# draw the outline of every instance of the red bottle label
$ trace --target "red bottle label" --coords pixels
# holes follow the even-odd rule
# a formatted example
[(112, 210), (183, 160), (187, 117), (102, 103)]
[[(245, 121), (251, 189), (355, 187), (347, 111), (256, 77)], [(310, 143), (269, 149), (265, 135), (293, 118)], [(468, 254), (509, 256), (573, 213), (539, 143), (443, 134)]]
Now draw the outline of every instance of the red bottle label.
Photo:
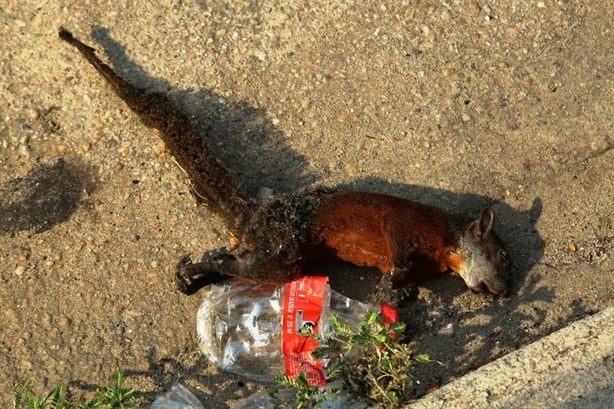
[(318, 346), (318, 342), (306, 333), (312, 332), (319, 335), (320, 321), (323, 304), (328, 288), (328, 277), (306, 276), (286, 284), (282, 323), (282, 352), (284, 356), (286, 375), (290, 377), (296, 377), (302, 372), (306, 373), (308, 382), (312, 385), (325, 385), (326, 383), (320, 360), (313, 360), (312, 353)]

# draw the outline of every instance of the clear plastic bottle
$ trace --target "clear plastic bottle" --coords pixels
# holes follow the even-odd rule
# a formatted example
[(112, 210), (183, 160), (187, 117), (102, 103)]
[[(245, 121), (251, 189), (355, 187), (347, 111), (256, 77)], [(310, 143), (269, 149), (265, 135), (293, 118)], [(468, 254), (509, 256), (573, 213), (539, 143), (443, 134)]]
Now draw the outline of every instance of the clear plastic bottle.
[[(231, 280), (220, 284), (208, 286), (203, 294), (204, 300), (197, 313), (197, 331), (200, 341), (200, 348), (207, 358), (221, 369), (248, 377), (259, 381), (270, 382), (273, 376), (285, 374), (284, 358), (282, 352), (282, 319), (286, 285), (281, 285), (248, 283), (235, 280)], [(319, 324), (319, 333), (325, 336), (328, 331), (328, 318), (331, 313), (337, 315), (340, 320), (356, 330), (367, 312), (376, 310), (376, 308), (344, 296), (332, 290), (326, 284)]]

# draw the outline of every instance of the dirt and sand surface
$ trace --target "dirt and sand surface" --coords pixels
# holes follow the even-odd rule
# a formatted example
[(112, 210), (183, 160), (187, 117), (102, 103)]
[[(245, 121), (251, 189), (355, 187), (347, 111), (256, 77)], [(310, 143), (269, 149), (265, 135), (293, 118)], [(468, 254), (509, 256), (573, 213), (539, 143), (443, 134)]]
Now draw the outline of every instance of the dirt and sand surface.
[[(126, 371), (126, 385), (154, 396), (177, 380), (186, 384), (208, 408), (225, 408), (262, 385), (216, 369), (199, 354), (194, 318), (202, 297), (181, 295), (173, 285), (174, 264), (187, 252), (196, 255), (228, 244), (224, 226), (205, 209), (196, 206), (184, 174), (166, 153), (155, 132), (144, 127), (75, 50), (57, 39), (61, 25), (92, 46), (126, 78), (150, 90), (165, 91), (212, 142), (235, 176), (254, 196), (265, 187), (279, 194), (319, 184), (389, 193), (434, 204), (453, 212), (475, 215), (486, 205), (492, 205), (497, 216), (496, 228), (507, 244), (513, 263), (513, 294), (505, 300), (470, 293), (458, 277), (445, 277), (426, 283), (408, 317), (416, 350), (442, 362), (416, 371), (424, 386), (442, 384), (588, 315), (612, 305), (614, 285), (611, 249), (613, 236), (614, 10), (608, 1), (351, 1), (329, 2), (190, 1), (136, 2), (21, 1), (3, 0), (0, 11), (0, 406), (9, 407), (12, 389), (24, 378), (32, 378), (35, 391), (41, 394), (60, 383), (70, 383), (78, 394), (108, 383), (117, 365)], [(367, 281), (332, 278), (364, 290)]]

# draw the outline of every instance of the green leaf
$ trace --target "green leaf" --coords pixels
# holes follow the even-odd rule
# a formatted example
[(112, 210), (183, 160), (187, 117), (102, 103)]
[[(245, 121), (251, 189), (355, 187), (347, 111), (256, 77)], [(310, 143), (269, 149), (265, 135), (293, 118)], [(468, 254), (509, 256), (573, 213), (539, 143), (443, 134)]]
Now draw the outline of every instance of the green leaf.
[(430, 362), (430, 356), (427, 354), (425, 354), (415, 355), (414, 359), (419, 362)]

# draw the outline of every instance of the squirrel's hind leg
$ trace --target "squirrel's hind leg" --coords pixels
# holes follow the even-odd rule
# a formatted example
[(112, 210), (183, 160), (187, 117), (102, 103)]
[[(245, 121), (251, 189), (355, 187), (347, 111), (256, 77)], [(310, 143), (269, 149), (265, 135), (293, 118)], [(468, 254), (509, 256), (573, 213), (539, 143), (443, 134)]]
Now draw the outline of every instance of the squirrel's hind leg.
[[(176, 285), (181, 292), (187, 295), (192, 295), (200, 289), (205, 286), (223, 281), (231, 277), (227, 275), (221, 274), (219, 270), (219, 264), (211, 260), (207, 260), (193, 264), (191, 258), (188, 254), (178, 262), (176, 268)], [(233, 257), (229, 255), (227, 257)]]
[(224, 248), (223, 249), (206, 253), (201, 261), (193, 264), (189, 256), (184, 257), (177, 265), (176, 277), (178, 289), (189, 296), (204, 286), (222, 281), (232, 277), (239, 277), (259, 282), (284, 283), (293, 279), (302, 274), (301, 263), (284, 263), (279, 261), (279, 256), (265, 251), (244, 252), (237, 254)]

